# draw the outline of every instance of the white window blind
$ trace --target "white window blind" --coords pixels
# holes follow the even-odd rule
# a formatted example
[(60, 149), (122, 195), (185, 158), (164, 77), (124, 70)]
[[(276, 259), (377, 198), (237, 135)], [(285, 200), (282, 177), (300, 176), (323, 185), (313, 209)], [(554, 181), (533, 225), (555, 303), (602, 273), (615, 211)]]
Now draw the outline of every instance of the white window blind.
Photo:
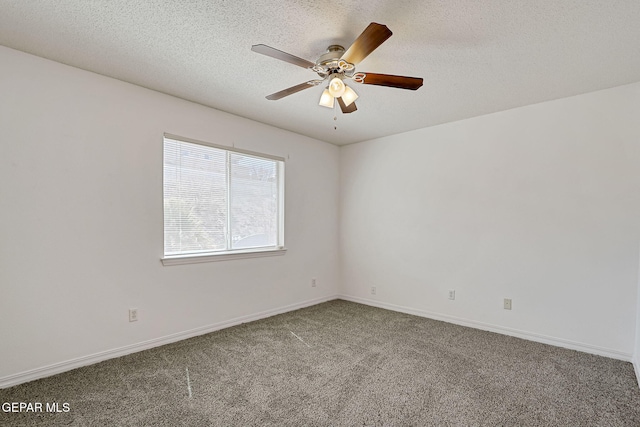
[(236, 251), (275, 249), (283, 246), (283, 180), (284, 161), (255, 154), (220, 148), (191, 141), (185, 141), (164, 136), (164, 257), (193, 255), (224, 254)]

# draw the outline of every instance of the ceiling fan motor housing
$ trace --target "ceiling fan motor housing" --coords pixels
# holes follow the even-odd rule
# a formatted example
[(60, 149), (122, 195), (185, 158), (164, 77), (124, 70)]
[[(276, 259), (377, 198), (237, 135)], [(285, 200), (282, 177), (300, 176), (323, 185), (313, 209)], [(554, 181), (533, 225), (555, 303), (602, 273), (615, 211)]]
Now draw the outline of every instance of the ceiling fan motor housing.
[(335, 63), (337, 67), (337, 61), (341, 58), (345, 51), (344, 47), (339, 45), (330, 45), (327, 49), (326, 53), (320, 56), (316, 62), (316, 65), (323, 67), (331, 67)]
[(327, 48), (327, 52), (320, 56), (316, 62), (314, 69), (320, 77), (325, 78), (330, 75), (335, 74), (347, 75), (349, 77), (355, 69), (354, 65), (340, 58), (344, 55), (345, 50), (343, 46), (339, 45), (331, 45)]

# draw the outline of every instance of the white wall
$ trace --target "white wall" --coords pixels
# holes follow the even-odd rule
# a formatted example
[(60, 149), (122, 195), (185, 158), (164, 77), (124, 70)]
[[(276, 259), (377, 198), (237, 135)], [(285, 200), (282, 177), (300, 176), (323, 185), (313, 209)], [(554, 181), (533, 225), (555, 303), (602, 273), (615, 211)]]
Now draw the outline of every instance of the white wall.
[(633, 363), (635, 370), (637, 381), (640, 386), (640, 269), (639, 267), (638, 282), (637, 300), (636, 319), (636, 327), (635, 346), (633, 358)]
[[(341, 155), (341, 251), (343, 293), (352, 299), (619, 358), (631, 361), (636, 333), (640, 215), (640, 83), (555, 101), (539, 104), (343, 147)], [(513, 299), (512, 311), (502, 309), (504, 297)], [(456, 301), (447, 300), (450, 288), (456, 291)], [(371, 286), (378, 288), (375, 296), (370, 293)]]
[[(335, 295), (338, 290), (338, 233), (339, 149), (335, 146), (105, 77), (0, 47), (0, 278), (0, 385), (23, 381), (30, 373), (37, 377), (70, 367), (64, 362), (71, 362), (127, 347), (248, 316), (317, 301)], [(283, 256), (165, 267), (159, 262), (163, 249), (162, 178), (162, 132), (287, 157), (286, 168), (286, 245), (289, 251)], [(128, 323), (128, 307), (138, 307), (140, 319), (137, 323)], [(313, 275), (319, 280), (316, 289), (309, 285)]]

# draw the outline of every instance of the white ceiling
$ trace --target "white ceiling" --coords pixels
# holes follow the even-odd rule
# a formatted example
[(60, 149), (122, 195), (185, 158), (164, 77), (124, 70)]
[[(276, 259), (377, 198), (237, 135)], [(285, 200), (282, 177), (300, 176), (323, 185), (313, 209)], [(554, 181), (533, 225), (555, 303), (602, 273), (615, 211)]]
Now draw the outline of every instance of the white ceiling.
[[(335, 144), (342, 145), (549, 100), (640, 81), (640, 0), (449, 0), (338, 1), (278, 0), (185, 0), (179, 1), (157, 0), (0, 0), (0, 44), (100, 74), (102, 74)], [(370, 22), (386, 24), (395, 34), (356, 67), (360, 71), (423, 77), (425, 85), (416, 92), (370, 85), (352, 85), (359, 94), (357, 112), (347, 115), (338, 114), (334, 123), (334, 111), (317, 105), (323, 87), (317, 86), (276, 101), (267, 101), (264, 96), (317, 77), (314, 72), (250, 51), (252, 44), (265, 44), (314, 62), (332, 43), (348, 47)]]

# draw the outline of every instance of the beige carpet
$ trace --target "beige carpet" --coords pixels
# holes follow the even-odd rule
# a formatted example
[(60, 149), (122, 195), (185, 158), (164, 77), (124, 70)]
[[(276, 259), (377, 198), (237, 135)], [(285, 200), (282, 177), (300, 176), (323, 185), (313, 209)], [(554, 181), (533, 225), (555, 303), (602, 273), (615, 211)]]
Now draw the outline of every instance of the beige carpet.
[(67, 402), (69, 412), (0, 413), (0, 426), (58, 425), (89, 426), (529, 426), (640, 426), (640, 393), (631, 364), (482, 331), (338, 300), (168, 345), (0, 391), (0, 402), (58, 402), (61, 411)]

